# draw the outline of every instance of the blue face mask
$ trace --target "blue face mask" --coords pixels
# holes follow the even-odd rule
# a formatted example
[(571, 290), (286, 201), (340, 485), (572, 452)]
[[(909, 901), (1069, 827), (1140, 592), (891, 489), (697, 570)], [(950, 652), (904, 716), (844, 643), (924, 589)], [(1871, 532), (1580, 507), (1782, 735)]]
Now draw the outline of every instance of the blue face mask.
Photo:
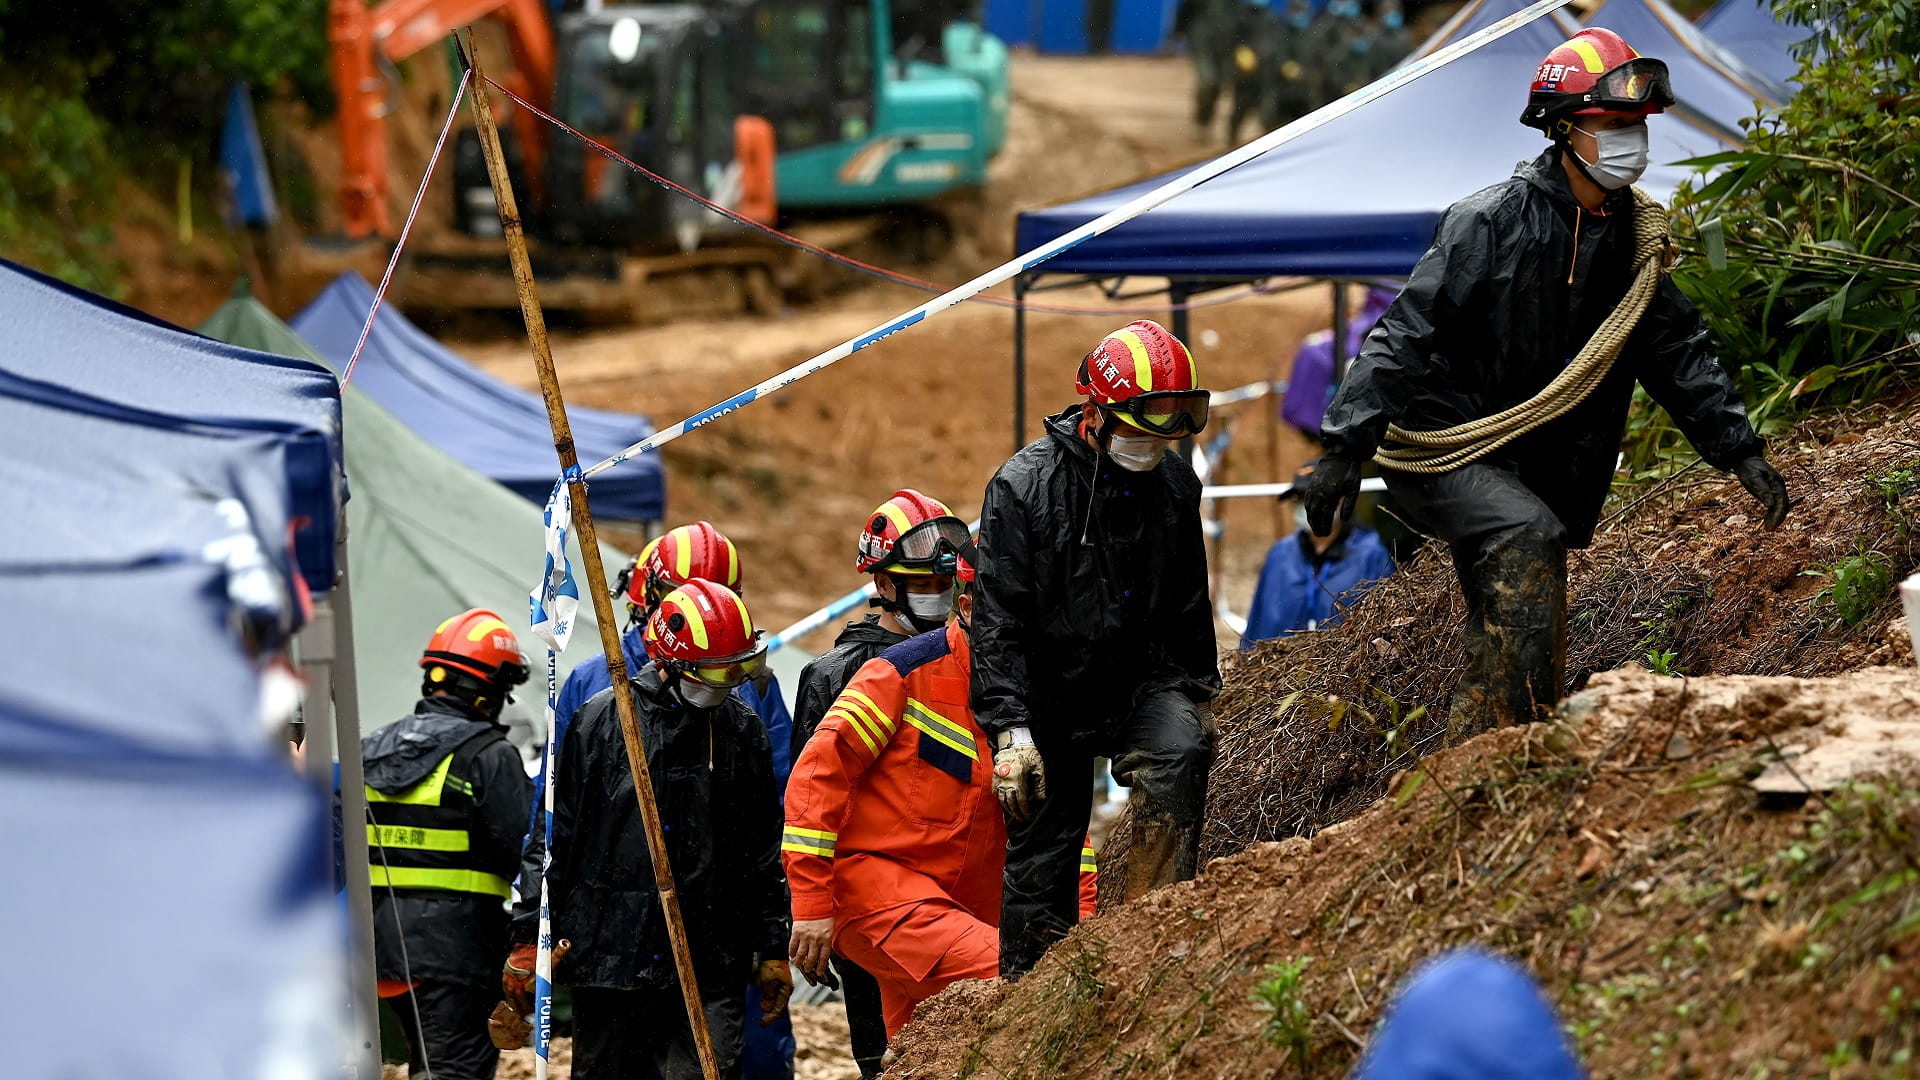
[(1369, 38), (1362, 36), (1354, 39), (1350, 45), (1351, 52), (1356, 55), (1365, 55), (1370, 51), (1371, 41)]
[(1404, 17), (1402, 12), (1398, 10), (1390, 10), (1383, 15), (1383, 25), (1390, 30), (1400, 29), (1404, 22)]
[(1298, 30), (1304, 30), (1308, 29), (1312, 21), (1312, 16), (1311, 12), (1303, 12), (1294, 12), (1290, 20), (1291, 25)]

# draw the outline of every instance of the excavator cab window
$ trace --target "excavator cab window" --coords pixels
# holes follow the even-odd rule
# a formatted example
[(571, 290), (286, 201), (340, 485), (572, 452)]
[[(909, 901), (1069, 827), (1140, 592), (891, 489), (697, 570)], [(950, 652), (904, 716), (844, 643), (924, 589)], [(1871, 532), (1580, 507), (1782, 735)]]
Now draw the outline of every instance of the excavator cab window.
[[(698, 187), (698, 169), (692, 166), (702, 103), (689, 79), (693, 68), (685, 46), (691, 20), (660, 9), (562, 17), (555, 107), (558, 117), (590, 138), (642, 166)], [(665, 193), (644, 177), (571, 139), (558, 139), (549, 152), (548, 210), (554, 236), (564, 242), (625, 247), (654, 247), (671, 243), (670, 207)]]
[(751, 20), (751, 64), (748, 79), (748, 106), (774, 123), (776, 145), (784, 151), (829, 143), (865, 139), (873, 124), (874, 72), (870, 15), (867, 4), (840, 0), (768, 0), (754, 8)]

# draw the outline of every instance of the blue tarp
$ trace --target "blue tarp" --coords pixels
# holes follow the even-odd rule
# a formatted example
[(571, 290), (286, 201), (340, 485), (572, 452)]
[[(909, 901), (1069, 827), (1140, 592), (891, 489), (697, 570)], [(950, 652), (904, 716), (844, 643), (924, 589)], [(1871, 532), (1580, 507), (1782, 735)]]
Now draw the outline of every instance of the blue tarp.
[[(0, 312), (9, 330), (0, 348), (0, 371), (30, 381), (39, 389), (13, 395), (65, 400), (69, 408), (96, 413), (116, 413), (140, 425), (230, 435), (270, 447), (279, 469), (281, 529), (289, 519), (300, 526), (294, 538), (299, 568), (310, 590), (323, 593), (333, 582), (337, 526), (345, 493), (338, 384), (323, 367), (215, 342), (0, 259)], [(70, 469), (82, 452), (67, 443), (40, 443), (38, 456), (60, 455), (60, 466)], [(127, 455), (125, 447), (86, 443), (84, 454), (106, 460)], [(262, 538), (275, 553), (286, 550), (287, 532)], [(164, 467), (165, 462), (124, 462), (129, 469)]]
[(230, 195), (232, 215), (240, 225), (267, 228), (277, 221), (278, 213), (267, 167), (266, 157), (255, 121), (247, 83), (236, 79), (230, 86), (226, 116), (220, 139), (220, 169)]
[[(1084, 54), (1090, 51), (1086, 19), (1088, 0), (985, 0), (981, 15), (986, 30), (1010, 46), (1025, 46), (1048, 54)], [(1173, 23), (1178, 0), (1113, 0), (1108, 49), (1115, 53), (1158, 53), (1166, 43)]]
[(1697, 24), (1700, 30), (1751, 68), (1761, 71), (1781, 82), (1793, 82), (1798, 72), (1798, 63), (1790, 50), (1793, 45), (1812, 36), (1808, 28), (1783, 24), (1773, 17), (1771, 0), (1721, 0)]
[(1667, 64), (1675, 96), (1682, 105), (1740, 134), (1740, 122), (1755, 117), (1761, 105), (1770, 111), (1787, 100), (1792, 88), (1747, 64), (1702, 33), (1662, 0), (1604, 0), (1587, 15), (1587, 24), (1613, 30), (1642, 55), (1659, 58)]
[[(1516, 162), (1537, 156), (1547, 145), (1539, 133), (1518, 123), (1531, 79), (1542, 58), (1571, 33), (1568, 24), (1548, 17), (1521, 28), (1469, 55), (1043, 264), (1045, 272), (1243, 277), (1286, 275), (1345, 277), (1405, 276), (1428, 246), (1439, 215), (1451, 202), (1506, 177)], [(1691, 170), (1672, 163), (1731, 148), (1720, 134), (1673, 114), (1651, 124), (1654, 162), (1640, 186), (1664, 200)], [(1015, 246), (1025, 252), (1125, 203), (1178, 174), (1172, 173), (1058, 206), (1018, 215)], [(1453, 31), (1461, 37), (1526, 6), (1518, 0), (1475, 0)]]
[[(478, 369), (413, 325), (391, 303), (383, 305), (351, 382), (422, 437), (462, 463), (543, 506), (559, 473), (544, 404), (538, 393), (516, 388)], [(341, 275), (290, 321), (295, 332), (339, 368), (351, 358), (374, 297), (372, 288), (356, 273)], [(595, 516), (638, 521), (664, 518), (665, 485), (658, 455), (645, 455), (606, 472), (590, 483), (590, 498)], [(571, 405), (567, 412), (582, 465), (601, 461), (653, 433), (644, 417)]]

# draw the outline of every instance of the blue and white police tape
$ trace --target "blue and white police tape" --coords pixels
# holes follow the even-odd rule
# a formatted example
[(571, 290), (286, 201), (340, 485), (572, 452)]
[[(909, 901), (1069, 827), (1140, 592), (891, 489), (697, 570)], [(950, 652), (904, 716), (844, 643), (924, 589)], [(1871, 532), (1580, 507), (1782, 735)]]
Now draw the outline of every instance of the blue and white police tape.
[(529, 595), (531, 630), (555, 653), (564, 651), (572, 631), (579, 603), (579, 593), (566, 551), (567, 540), (571, 525), (571, 496), (568, 482), (580, 480), (580, 470), (576, 464), (555, 485), (544, 510), (545, 565), (541, 579)]
[(684, 420), (664, 428), (586, 470), (590, 478), (742, 408), (921, 321), (1009, 279), (1237, 167), (1388, 94), (1571, 2), (1567, 0), (1539, 0), (1531, 5), (1429, 55), (1410, 62), (1365, 87), (1188, 172), (1075, 229), (1009, 261), (909, 311)]

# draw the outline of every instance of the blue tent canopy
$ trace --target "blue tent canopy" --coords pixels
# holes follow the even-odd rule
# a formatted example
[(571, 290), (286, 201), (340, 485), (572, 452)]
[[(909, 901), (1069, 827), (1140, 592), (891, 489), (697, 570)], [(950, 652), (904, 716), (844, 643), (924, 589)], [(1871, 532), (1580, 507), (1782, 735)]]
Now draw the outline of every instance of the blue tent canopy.
[[(36, 396), (64, 400), (81, 411), (111, 414), (118, 405), (139, 424), (244, 436), (271, 447), (279, 469), (281, 515), (300, 524), (294, 542), (300, 571), (313, 592), (325, 592), (333, 581), (337, 525), (345, 495), (338, 384), (329, 372), (316, 365), (215, 342), (0, 259), (0, 308), (9, 330), (0, 349), (0, 372), (16, 375), (40, 388)], [(126, 453), (112, 443), (86, 444), (90, 453), (111, 456)], [(268, 538), (271, 551), (285, 550), (286, 532)], [(24, 451), (43, 455), (58, 442)]]
[(1798, 72), (1798, 63), (1790, 48), (1812, 35), (1808, 28), (1783, 24), (1773, 16), (1771, 0), (1722, 0), (1699, 21), (1698, 28), (1728, 52), (1736, 56), (1746, 65), (1784, 83), (1793, 83)]
[[(291, 519), (286, 483), (285, 446), (269, 432), (208, 428), (100, 400), (0, 371), (0, 454), (9, 483), (0, 488), (0, 519), (18, 523), (0, 542), (0, 569), (18, 572), (57, 568), (119, 567), (178, 561), (204, 562), (221, 567), (236, 616), (245, 620), (229, 629), (250, 631), (269, 644), (294, 629), (302, 618), (289, 583), (298, 572), (285, 546)], [(52, 459), (48, 447), (60, 447), (60, 457)]]
[[(543, 506), (559, 473), (543, 401), (537, 393), (515, 388), (471, 365), (408, 321), (395, 307), (382, 305), (352, 382), (415, 432), (470, 468)], [(350, 360), (374, 298), (373, 289), (357, 273), (347, 272), (333, 282), (289, 323), (294, 331), (339, 368)], [(659, 520), (664, 516), (665, 484), (658, 456), (646, 454), (594, 478), (589, 489), (595, 516), (634, 520)], [(567, 411), (582, 464), (603, 460), (653, 433), (644, 417), (572, 405)]]
[(1775, 78), (1754, 68), (1710, 39), (1662, 0), (1604, 0), (1587, 15), (1587, 24), (1612, 29), (1640, 53), (1666, 62), (1675, 96), (1682, 105), (1738, 133), (1741, 121), (1753, 118), (1761, 108), (1771, 109), (1785, 102), (1792, 90)]
[(0, 702), (42, 718), (29, 728), (0, 724), (0, 761), (52, 745), (102, 747), (145, 760), (211, 754), (263, 755), (268, 745), (258, 719), (259, 680), (234, 638), (226, 576), (223, 568), (201, 562), (121, 567), (0, 568), (0, 624), (9, 625), (9, 660), (0, 679)]
[[(1546, 146), (1539, 133), (1517, 122), (1539, 60), (1569, 36), (1567, 23), (1545, 17), (1155, 209), (1044, 263), (1042, 272), (1236, 277), (1301, 276), (1361, 277), (1406, 275), (1428, 246), (1440, 215), (1451, 202), (1504, 178), (1515, 162), (1537, 156)], [(1651, 124), (1654, 163), (1640, 185), (1663, 200), (1691, 170), (1673, 163), (1730, 148), (1722, 135), (1676, 114)], [(1016, 248), (1028, 251), (1164, 183), (1172, 173), (1054, 207), (1020, 213), (1016, 225)], [(1451, 31), (1463, 36), (1526, 6), (1517, 0), (1476, 0)]]
[(0, 815), (19, 823), (11, 856), (54, 890), (10, 889), (0, 902), (29, 991), (15, 995), (35, 1036), (14, 1049), (13, 1069), (26, 1076), (133, 1076), (183, 1080), (210, 1076), (335, 1076), (344, 1057), (342, 928), (326, 873), (327, 808), (320, 794), (276, 756), (257, 721), (258, 681), (221, 624), (225, 587), (214, 567), (174, 565), (123, 570), (0, 575), (0, 609), (12, 652), (0, 678)]

